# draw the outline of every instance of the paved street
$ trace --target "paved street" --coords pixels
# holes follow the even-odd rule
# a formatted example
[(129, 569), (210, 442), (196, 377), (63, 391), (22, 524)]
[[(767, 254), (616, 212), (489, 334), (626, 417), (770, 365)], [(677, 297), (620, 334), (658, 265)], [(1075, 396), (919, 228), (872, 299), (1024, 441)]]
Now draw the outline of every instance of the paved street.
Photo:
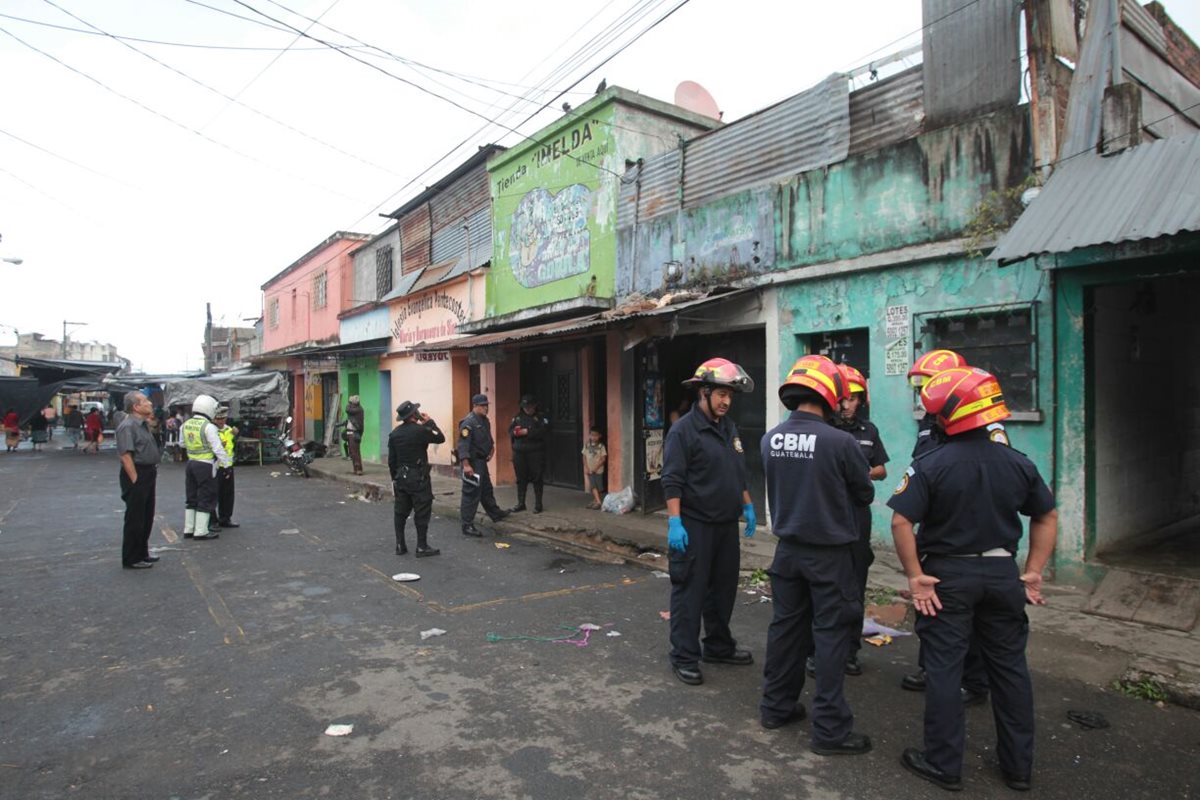
[[(861, 731), (874, 737), (875, 752), (861, 758), (823, 758), (807, 752), (807, 724), (768, 733), (757, 724), (759, 668), (707, 667), (704, 687), (688, 688), (671, 677), (665, 662), (667, 581), (637, 567), (590, 563), (517, 535), (471, 541), (458, 534), (456, 521), (434, 518), (432, 540), (443, 556), (421, 560), (393, 555), (389, 504), (363, 502), (332, 481), (296, 479), (269, 467), (238, 467), (237, 528), (210, 542), (182, 541), (182, 465), (162, 466), (158, 494), (161, 527), (150, 540), (163, 559), (152, 571), (121, 570), (116, 456), (52, 452), (11, 454), (0, 460), (0, 798), (672, 798), (677, 797), (928, 798), (938, 791), (903, 771), (897, 760), (903, 747), (919, 744), (921, 696), (899, 691), (898, 682), (916, 658), (914, 639), (866, 652), (867, 674), (847, 682)], [(1101, 691), (1059, 675), (1035, 674), (1039, 721), (1036, 797), (1186, 798), (1200, 795), (1200, 714)], [(974, 797), (1013, 797), (997, 776), (988, 709), (971, 709), (965, 780)], [(741, 642), (762, 656), (770, 605), (743, 593), (733, 621)], [(585, 646), (526, 640), (489, 641), (488, 634), (555, 637), (582, 623), (601, 625)], [(1102, 712), (1113, 724), (1108, 730), (1085, 731), (1065, 719), (1068, 708)], [(399, 585), (389, 576), (402, 570), (420, 572), (420, 582)], [(354, 725), (345, 738), (324, 735), (331, 723)], [(448, 633), (422, 641), (420, 632), (437, 627)]]

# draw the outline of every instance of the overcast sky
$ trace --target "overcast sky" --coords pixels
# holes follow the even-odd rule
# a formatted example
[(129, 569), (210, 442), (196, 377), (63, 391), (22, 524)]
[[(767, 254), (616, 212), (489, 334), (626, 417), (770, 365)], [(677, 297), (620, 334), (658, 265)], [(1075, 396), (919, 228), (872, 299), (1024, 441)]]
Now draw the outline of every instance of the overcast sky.
[[(557, 117), (563, 99), (578, 105), (591, 95), (601, 79), (669, 102), (679, 81), (694, 80), (708, 88), (729, 122), (804, 89), (826, 76), (919, 42), (920, 0), (856, 0), (782, 3), (777, 0), (692, 0), (633, 42), (680, 0), (616, 0), (589, 2), (442, 0), (5, 0), (0, 15), (0, 257), (24, 259), (23, 265), (1, 264), (0, 344), (11, 344), (14, 329), (60, 338), (63, 319), (88, 323), (71, 336), (114, 343), (141, 370), (156, 372), (198, 368), (206, 300), (212, 303), (215, 322), (233, 325), (261, 314), (261, 284), (337, 229), (376, 233), (387, 225), (377, 214), (395, 209), (487, 142), (514, 143), (519, 137), (483, 117), (529, 133)], [(628, 43), (624, 50), (541, 116), (522, 124), (536, 108)], [(1168, 0), (1167, 9), (1193, 36), (1200, 27), (1200, 3)], [(337, 50), (297, 34), (290, 26), (351, 50)], [(98, 31), (125, 39), (33, 24), (13, 17), (75, 29)], [(465, 139), (468, 144), (426, 173), (428, 167)]]

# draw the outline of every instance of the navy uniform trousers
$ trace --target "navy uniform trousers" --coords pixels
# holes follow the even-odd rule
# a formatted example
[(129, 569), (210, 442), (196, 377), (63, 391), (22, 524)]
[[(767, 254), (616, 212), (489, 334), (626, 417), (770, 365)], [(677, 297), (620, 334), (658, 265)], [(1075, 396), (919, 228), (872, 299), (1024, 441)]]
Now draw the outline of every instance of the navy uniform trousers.
[(472, 524), (479, 506), (481, 503), (488, 516), (494, 520), (502, 517), (503, 513), (496, 501), (494, 491), (486, 461), (481, 458), (477, 459), (470, 459), (476, 476), (480, 480), (478, 485), (471, 481), (463, 480), (461, 488), (460, 513), (461, 525), (466, 526)]
[[(703, 653), (715, 657), (731, 657), (737, 646), (730, 630), (730, 622), (736, 600), (740, 566), (739, 527), (737, 520), (724, 523), (705, 523), (683, 515), (682, 520), (689, 542), (686, 551), (670, 550), (669, 572), (671, 581), (670, 612), (670, 662), (676, 666), (691, 667), (697, 665)], [(702, 652), (700, 636), (702, 622), (705, 634)]]
[(780, 540), (769, 572), (772, 587), (773, 615), (769, 626), (760, 712), (762, 719), (783, 721), (789, 717), (796, 706), (805, 682), (805, 655), (813, 652), (816, 666), (816, 684), (812, 704), (813, 743), (829, 745), (840, 744), (853, 730), (853, 716), (843, 691), (844, 667), (853, 639), (860, 635), (863, 607), (857, 590), (852, 549), (854, 545), (824, 546), (806, 545)]
[[(856, 507), (855, 512), (856, 521), (859, 531), (859, 536), (856, 542), (850, 545), (856, 588), (860, 598), (865, 597), (870, 566), (874, 563), (875, 557), (871, 543), (871, 512), (869, 507)], [(856, 656), (862, 645), (861, 628), (851, 639), (849, 651), (850, 656)]]
[(188, 460), (185, 470), (185, 492), (186, 508), (213, 515), (217, 512), (218, 486), (216, 477), (214, 473), (214, 463), (206, 461)]
[(1028, 621), (1025, 611), (1026, 597), (1015, 559), (1008, 557), (950, 557), (929, 555), (923, 562), (924, 572), (940, 579), (935, 589), (943, 607), (935, 617), (917, 616), (916, 629), (923, 648), (927, 677), (924, 742), (927, 763), (952, 776), (961, 776), (965, 739), (965, 713), (959, 689), (973, 634), (981, 654), (992, 693), (992, 706), (997, 732), (997, 753), (1001, 768), (1006, 774), (1021, 777), (1031, 774), (1034, 742), (1034, 718), (1032, 688), (1025, 652), (1028, 636)]
[(402, 543), (407, 520), (411, 512), (419, 536), (423, 540), (428, 530), (432, 509), (433, 495), (428, 465), (400, 465), (397, 476), (393, 482), (394, 494), (394, 529), (397, 545)]

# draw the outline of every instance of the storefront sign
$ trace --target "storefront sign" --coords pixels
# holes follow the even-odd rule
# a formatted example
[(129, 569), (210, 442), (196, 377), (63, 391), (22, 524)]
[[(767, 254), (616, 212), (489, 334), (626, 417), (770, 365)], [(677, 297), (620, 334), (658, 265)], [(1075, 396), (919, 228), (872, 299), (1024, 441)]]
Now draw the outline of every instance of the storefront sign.
[(433, 352), (417, 352), (415, 356), (416, 362), (442, 362), (450, 360), (450, 354), (445, 351), (437, 351)]
[(886, 320), (885, 339), (892, 340), (908, 337), (911, 327), (911, 318), (909, 305), (898, 305), (886, 307)]
[(445, 292), (431, 291), (412, 298), (393, 308), (391, 331), (395, 346), (406, 347), (420, 343), (444, 339), (455, 335), (459, 325), (468, 320), (461, 300)]

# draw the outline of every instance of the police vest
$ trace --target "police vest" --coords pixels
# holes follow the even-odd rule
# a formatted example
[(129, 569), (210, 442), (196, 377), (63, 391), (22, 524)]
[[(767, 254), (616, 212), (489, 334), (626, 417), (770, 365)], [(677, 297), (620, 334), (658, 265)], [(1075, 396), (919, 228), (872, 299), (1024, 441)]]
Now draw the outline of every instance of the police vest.
[(218, 435), (228, 455), (232, 458), (234, 454), (235, 444), (235, 435), (232, 427), (228, 426), (218, 429)]
[(189, 459), (205, 461), (211, 461), (215, 458), (208, 442), (204, 435), (204, 429), (210, 422), (202, 416), (193, 416), (182, 425), (182, 435)]

